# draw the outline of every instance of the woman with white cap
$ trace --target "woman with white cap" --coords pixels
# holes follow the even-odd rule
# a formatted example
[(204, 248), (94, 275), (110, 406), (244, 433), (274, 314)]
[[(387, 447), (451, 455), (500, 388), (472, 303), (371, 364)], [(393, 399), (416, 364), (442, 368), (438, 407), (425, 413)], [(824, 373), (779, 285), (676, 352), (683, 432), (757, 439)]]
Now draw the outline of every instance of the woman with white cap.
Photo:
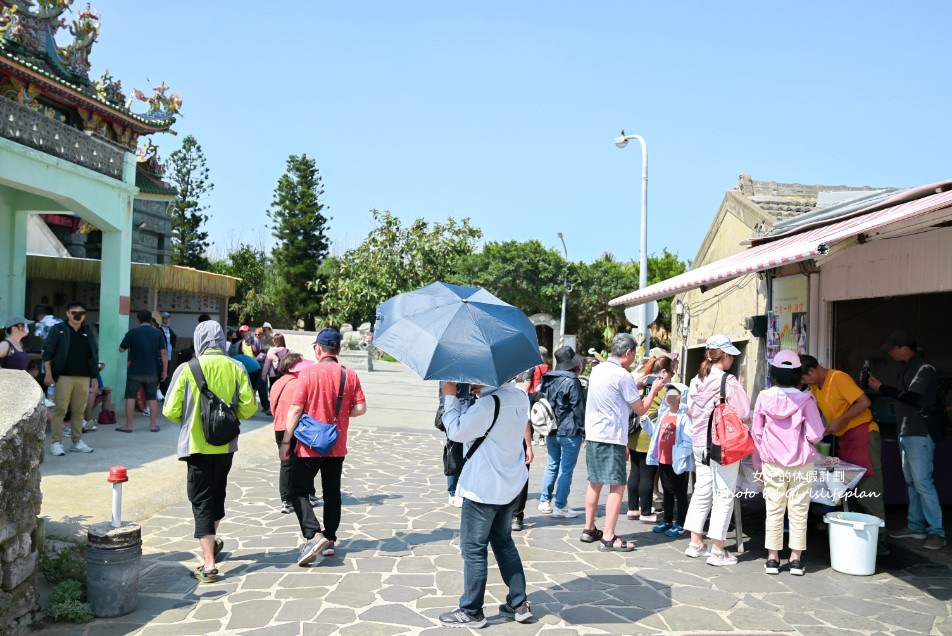
[(0, 368), (20, 370), (26, 370), (30, 361), (30, 355), (23, 350), (22, 340), (29, 334), (29, 325), (34, 322), (22, 316), (11, 316), (4, 322), (4, 340), (0, 342)]
[[(706, 454), (708, 421), (714, 408), (720, 400), (722, 380), (740, 352), (726, 335), (714, 335), (705, 343), (705, 360), (701, 363), (698, 374), (691, 382), (688, 397), (688, 412), (691, 419), (691, 432), (696, 470), (696, 482), (684, 526), (691, 534), (691, 541), (684, 554), (693, 558), (706, 556), (708, 565), (721, 566), (737, 564), (737, 559), (723, 548), (733, 509), (739, 462), (724, 466), (713, 460), (706, 465), (703, 460)], [(726, 402), (731, 405), (742, 419), (749, 419), (750, 400), (735, 376), (728, 374), (726, 382)], [(707, 534), (712, 544), (710, 548), (704, 543), (704, 524), (710, 514), (710, 522)]]

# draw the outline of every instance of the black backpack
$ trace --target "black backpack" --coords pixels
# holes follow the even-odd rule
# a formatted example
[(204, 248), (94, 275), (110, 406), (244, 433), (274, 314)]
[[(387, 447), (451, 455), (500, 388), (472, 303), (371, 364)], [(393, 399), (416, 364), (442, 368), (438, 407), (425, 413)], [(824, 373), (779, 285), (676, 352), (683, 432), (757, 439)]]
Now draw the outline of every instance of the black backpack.
[(198, 358), (193, 358), (188, 364), (199, 388), (200, 396), (200, 412), (204, 436), (209, 444), (215, 446), (225, 445), (237, 438), (240, 432), (240, 423), (236, 413), (235, 406), (227, 403), (209, 389)]

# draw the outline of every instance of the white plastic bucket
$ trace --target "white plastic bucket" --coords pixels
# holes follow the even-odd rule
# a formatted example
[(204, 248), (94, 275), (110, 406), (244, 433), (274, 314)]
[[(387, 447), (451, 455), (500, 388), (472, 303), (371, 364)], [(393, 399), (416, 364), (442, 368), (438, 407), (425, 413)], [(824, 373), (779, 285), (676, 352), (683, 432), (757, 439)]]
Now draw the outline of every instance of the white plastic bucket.
[(831, 565), (834, 570), (845, 574), (865, 576), (874, 574), (876, 565), (877, 548), (879, 528), (884, 527), (884, 520), (870, 515), (847, 512), (831, 512), (824, 515), (824, 522), (828, 524), (831, 561)]

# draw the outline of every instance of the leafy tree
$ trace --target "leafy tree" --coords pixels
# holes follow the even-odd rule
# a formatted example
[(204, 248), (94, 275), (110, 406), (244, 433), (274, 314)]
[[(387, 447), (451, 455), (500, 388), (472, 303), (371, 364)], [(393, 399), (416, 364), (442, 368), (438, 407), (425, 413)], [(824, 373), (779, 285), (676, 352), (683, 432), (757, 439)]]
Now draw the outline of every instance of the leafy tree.
[(177, 195), (170, 208), (172, 224), (172, 233), (170, 241), (172, 252), (172, 263), (203, 270), (208, 268), (209, 262), (205, 253), (209, 246), (208, 233), (202, 229), (209, 217), (205, 212), (209, 207), (202, 203), (215, 186), (209, 181), (209, 173), (202, 148), (193, 135), (188, 135), (183, 140), (181, 148), (170, 153), (168, 164), (170, 181), (177, 190)]
[[(624, 307), (611, 307), (607, 304), (611, 299), (638, 289), (640, 266), (633, 261), (619, 262), (609, 252), (590, 264), (578, 264), (575, 269), (577, 282), (575, 286), (577, 293), (569, 296), (567, 330), (575, 329), (579, 339), (579, 348), (584, 351), (590, 347), (607, 348), (614, 333), (630, 330), (631, 326), (624, 316)], [(648, 284), (654, 284), (685, 272), (689, 264), (664, 248), (661, 255), (648, 255)], [(653, 342), (670, 349), (671, 312), (671, 298), (659, 300), (659, 315), (651, 327)]]
[(574, 269), (575, 276), (574, 293), (569, 295), (567, 317), (567, 332), (574, 330), (578, 338), (579, 349), (586, 352), (590, 346), (600, 350), (608, 348), (613, 334), (619, 331), (626, 331), (631, 328), (624, 316), (622, 308), (610, 307), (607, 303), (613, 298), (629, 292), (638, 287), (638, 266), (631, 262), (623, 263), (616, 260), (612, 254), (606, 253), (590, 264), (578, 263)]
[(263, 248), (247, 244), (242, 244), (232, 248), (225, 258), (210, 262), (210, 271), (240, 278), (236, 288), (235, 302), (229, 305), (229, 324), (256, 323), (267, 321), (283, 323), (287, 320), (274, 305), (273, 289), (275, 278), (272, 260)]
[(444, 223), (431, 223), (419, 218), (405, 227), (390, 211), (371, 210), (376, 225), (361, 245), (349, 251), (323, 271), (328, 289), (323, 304), (325, 322), (338, 325), (347, 322), (356, 325), (364, 321), (373, 322), (377, 305), (395, 295), (418, 288), (439, 280), (448, 281), (462, 258), (470, 254), (482, 233), (465, 219), (459, 222), (451, 217)]
[(325, 206), (319, 201), (324, 191), (315, 161), (305, 155), (289, 155), (286, 173), (279, 178), (271, 207), (267, 213), (273, 224), (269, 226), (278, 242), (273, 251), (274, 279), (274, 304), (282, 314), (303, 322), (308, 329), (314, 325), (321, 305), (322, 288), (314, 285), (317, 271), (328, 254), (329, 243), (326, 234), (329, 218), (324, 215)]
[(560, 314), (565, 261), (557, 250), (545, 247), (539, 240), (524, 241), (488, 242), (480, 252), (472, 254), (461, 261), (459, 271), (453, 276), (452, 281), (461, 284), (483, 287), (504, 301), (519, 308), (528, 315), (544, 312), (556, 315)]

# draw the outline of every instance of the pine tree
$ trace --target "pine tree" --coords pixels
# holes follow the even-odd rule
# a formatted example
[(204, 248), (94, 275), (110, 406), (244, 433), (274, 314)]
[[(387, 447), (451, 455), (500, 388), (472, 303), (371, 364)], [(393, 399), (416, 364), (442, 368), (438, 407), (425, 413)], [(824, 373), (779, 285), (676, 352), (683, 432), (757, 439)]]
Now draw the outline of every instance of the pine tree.
[(209, 180), (209, 172), (201, 146), (191, 134), (183, 139), (181, 148), (171, 153), (168, 163), (169, 171), (169, 179), (178, 191), (176, 198), (170, 207), (172, 223), (171, 247), (173, 264), (207, 270), (209, 263), (206, 253), (209, 246), (208, 233), (202, 229), (209, 217), (204, 213), (209, 207), (202, 202), (215, 187)]
[(273, 260), (276, 277), (274, 292), (276, 305), (284, 314), (303, 321), (306, 328), (313, 328), (321, 305), (320, 290), (314, 285), (320, 265), (327, 256), (329, 247), (326, 231), (329, 218), (322, 213), (325, 207), (319, 200), (324, 193), (316, 162), (305, 155), (291, 155), (287, 161), (287, 172), (279, 178), (268, 215), (272, 222), (270, 228), (277, 242), (273, 252)]

